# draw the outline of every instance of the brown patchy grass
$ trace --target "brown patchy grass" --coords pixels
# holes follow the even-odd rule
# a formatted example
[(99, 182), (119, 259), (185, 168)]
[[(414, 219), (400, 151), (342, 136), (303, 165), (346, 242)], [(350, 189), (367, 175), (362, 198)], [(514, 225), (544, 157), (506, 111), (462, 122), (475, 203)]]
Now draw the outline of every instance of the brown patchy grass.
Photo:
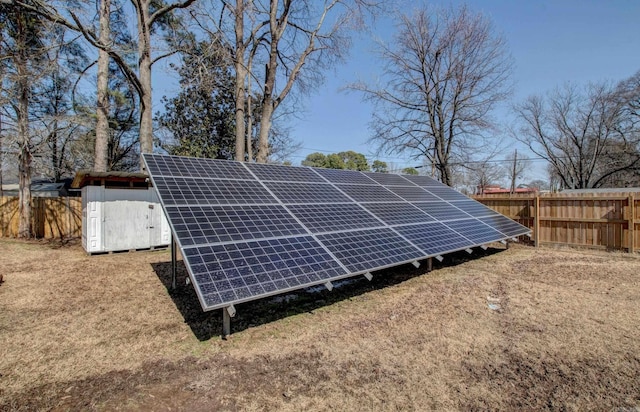
[[(184, 268), (180, 267), (178, 291), (168, 292), (170, 259), (168, 251), (87, 256), (80, 246), (4, 240), (0, 240), (0, 273), (6, 281), (0, 285), (0, 410), (403, 410), (531, 410), (637, 410), (640, 406), (640, 257), (618, 253), (514, 247), (510, 249), (493, 248), (470, 259), (464, 254), (447, 256), (446, 264), (427, 274), (408, 266), (377, 274), (372, 282), (359, 280), (330, 292), (290, 294), (290, 302), (266, 300), (239, 305), (232, 338), (226, 341), (219, 339), (220, 313), (202, 313), (191, 286), (184, 286)], [(489, 310), (488, 303), (499, 303), (499, 310)]]

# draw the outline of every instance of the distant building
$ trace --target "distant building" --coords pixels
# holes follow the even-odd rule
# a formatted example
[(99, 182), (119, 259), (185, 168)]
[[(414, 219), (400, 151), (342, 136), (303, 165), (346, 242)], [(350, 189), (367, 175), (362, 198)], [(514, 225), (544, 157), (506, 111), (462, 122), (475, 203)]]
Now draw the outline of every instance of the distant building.
[[(59, 182), (55, 183), (49, 182), (34, 182), (31, 186), (31, 193), (32, 197), (56, 197), (67, 196), (69, 195), (68, 188), (68, 184), (65, 182)], [(3, 184), (1, 190), (3, 196), (19, 196), (19, 186), (16, 182), (11, 184)]]

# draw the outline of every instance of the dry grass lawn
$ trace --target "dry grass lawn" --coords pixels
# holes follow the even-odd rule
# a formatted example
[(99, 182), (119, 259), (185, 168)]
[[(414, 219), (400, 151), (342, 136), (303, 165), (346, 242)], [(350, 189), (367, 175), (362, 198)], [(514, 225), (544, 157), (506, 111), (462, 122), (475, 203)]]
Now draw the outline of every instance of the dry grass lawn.
[(306, 292), (240, 305), (233, 321), (234, 335), (226, 341), (220, 339), (220, 312), (202, 313), (192, 288), (184, 285), (184, 267), (180, 267), (180, 288), (169, 292), (170, 254), (166, 251), (87, 256), (79, 245), (65, 245), (0, 239), (0, 271), (5, 281), (0, 287), (0, 410), (405, 410), (640, 410), (640, 256), (595, 251), (497, 247), (468, 258), (464, 253), (449, 256), (429, 274), (408, 266), (377, 273), (372, 282), (361, 279), (330, 292)]

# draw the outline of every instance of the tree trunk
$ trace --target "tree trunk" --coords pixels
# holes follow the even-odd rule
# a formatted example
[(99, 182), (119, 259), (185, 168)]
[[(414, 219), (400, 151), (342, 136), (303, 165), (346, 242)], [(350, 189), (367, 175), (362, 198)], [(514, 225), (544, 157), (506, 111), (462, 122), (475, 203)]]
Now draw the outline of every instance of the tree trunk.
[(247, 71), (244, 62), (245, 55), (244, 34), (244, 7), (243, 0), (237, 0), (235, 12), (235, 33), (236, 39), (235, 62), (236, 75), (235, 78), (235, 111), (236, 131), (235, 154), (235, 159), (239, 161), (245, 161), (245, 155), (245, 83), (247, 75)]
[[(108, 76), (109, 56), (107, 52), (98, 48), (97, 98), (96, 125), (96, 135), (94, 157), (94, 170), (98, 172), (107, 172), (107, 149), (109, 133), (108, 115), (109, 107), (108, 84)], [(104, 45), (109, 44), (110, 38), (110, 0), (101, 0), (100, 5), (100, 33), (99, 42)]]
[(514, 195), (516, 187), (517, 167), (517, 148), (514, 153), (513, 166), (512, 164), (511, 180), (510, 193)]
[(247, 101), (247, 116), (246, 139), (246, 148), (248, 161), (251, 162), (253, 159), (252, 136), (253, 136), (252, 129), (253, 131), (253, 123), (252, 100), (250, 92), (251, 89), (250, 84), (250, 76), (249, 78), (249, 85), (248, 89), (249, 91), (249, 95)]
[(18, 111), (17, 115), (18, 119), (18, 137), (20, 145), (18, 170), (19, 174), (19, 218), (18, 237), (23, 238), (28, 238), (32, 236), (32, 230), (31, 219), (32, 215), (31, 202), (31, 172), (32, 156), (30, 148), (30, 143), (28, 125), (29, 90), (28, 79), (26, 72), (26, 56), (22, 56), (18, 65), (19, 85), (20, 90), (19, 94)]
[(258, 140), (258, 152), (256, 158), (256, 163), (266, 163), (269, 155), (269, 144), (268, 139), (271, 126), (271, 119), (273, 112), (273, 106), (270, 98), (268, 99), (264, 98), (263, 103)]
[[(151, 66), (152, 62), (151, 57), (151, 44), (149, 23), (150, 19), (149, 12), (149, 0), (141, 0), (140, 5), (141, 9), (138, 14), (138, 31), (139, 71), (139, 77), (141, 86), (140, 105), (140, 128), (139, 132), (140, 140), (140, 149), (141, 153), (152, 153), (153, 149), (152, 110)], [(144, 164), (140, 158), (141, 170), (144, 170)]]
[(61, 172), (59, 156), (58, 139), (58, 121), (54, 119), (53, 124), (53, 132), (49, 135), (51, 146), (51, 164), (54, 180), (57, 182), (61, 180)]

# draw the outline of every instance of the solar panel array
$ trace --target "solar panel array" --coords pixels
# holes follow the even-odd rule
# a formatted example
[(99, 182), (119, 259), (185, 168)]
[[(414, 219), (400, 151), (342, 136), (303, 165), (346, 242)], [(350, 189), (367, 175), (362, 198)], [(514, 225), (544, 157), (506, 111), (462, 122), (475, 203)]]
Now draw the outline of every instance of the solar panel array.
[(401, 264), (527, 234), (530, 230), (427, 176), (407, 176), (261, 164), (149, 154), (143, 154), (144, 161), (173, 231), (203, 309), (210, 310)]

